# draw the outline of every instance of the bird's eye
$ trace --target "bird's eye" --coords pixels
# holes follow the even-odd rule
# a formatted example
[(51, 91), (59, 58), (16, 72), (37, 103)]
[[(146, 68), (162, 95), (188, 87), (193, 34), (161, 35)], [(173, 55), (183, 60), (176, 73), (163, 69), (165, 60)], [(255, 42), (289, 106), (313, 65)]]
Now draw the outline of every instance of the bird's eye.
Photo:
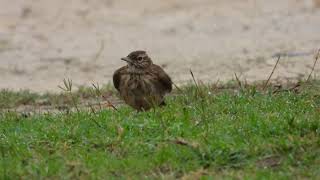
[(143, 58), (142, 57), (138, 57), (138, 59), (140, 62)]

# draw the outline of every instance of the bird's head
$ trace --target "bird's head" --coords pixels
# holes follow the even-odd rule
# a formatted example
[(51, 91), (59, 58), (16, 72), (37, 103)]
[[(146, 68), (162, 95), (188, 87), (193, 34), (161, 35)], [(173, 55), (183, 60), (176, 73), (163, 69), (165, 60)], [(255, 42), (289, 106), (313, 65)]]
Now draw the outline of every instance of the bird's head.
[(127, 57), (121, 58), (121, 60), (126, 61), (128, 64), (129, 68), (136, 69), (141, 69), (141, 70), (149, 67), (153, 63), (152, 61), (145, 51), (138, 50), (140, 51), (135, 51), (130, 53)]

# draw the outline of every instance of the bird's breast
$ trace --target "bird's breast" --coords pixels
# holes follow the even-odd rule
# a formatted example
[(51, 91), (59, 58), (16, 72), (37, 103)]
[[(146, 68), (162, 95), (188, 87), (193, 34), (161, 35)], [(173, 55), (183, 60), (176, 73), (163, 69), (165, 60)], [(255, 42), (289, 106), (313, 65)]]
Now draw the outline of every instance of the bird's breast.
[(154, 81), (152, 77), (150, 75), (146, 74), (133, 74), (129, 75), (126, 75), (123, 82), (123, 86), (126, 86), (126, 88), (123, 88), (130, 92), (136, 95), (141, 94), (149, 94), (154, 92), (152, 91), (155, 91), (154, 85)]
[(126, 103), (136, 108), (142, 108), (146, 109), (150, 108), (152, 104), (160, 104), (163, 100), (163, 94), (159, 90), (156, 79), (152, 74), (146, 74), (127, 74), (122, 77), (121, 83), (120, 94)]

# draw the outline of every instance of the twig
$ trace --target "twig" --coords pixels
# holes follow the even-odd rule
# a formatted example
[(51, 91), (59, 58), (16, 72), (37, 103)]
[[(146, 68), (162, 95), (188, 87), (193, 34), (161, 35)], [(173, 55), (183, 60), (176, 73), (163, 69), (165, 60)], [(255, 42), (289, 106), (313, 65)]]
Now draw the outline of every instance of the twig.
[[(95, 114), (96, 112), (92, 104), (90, 103), (88, 103), (88, 105), (90, 108), (92, 114)], [(103, 126), (98, 123), (93, 117), (92, 120), (99, 128), (101, 128), (105, 130), (105, 128), (103, 128)], [(100, 106), (100, 103), (99, 104)]]
[(274, 90), (273, 93), (274, 94), (281, 92), (287, 92), (285, 91), (290, 92), (291, 91), (298, 92), (298, 88), (302, 86), (301, 85), (298, 81), (298, 83), (291, 87), (286, 89), (282, 89), (281, 87), (278, 87), (278, 89)]
[(180, 138), (175, 138), (177, 139), (168, 140), (175, 144), (183, 146), (186, 146), (191, 148), (196, 149), (199, 147), (199, 144), (194, 142), (190, 142), (184, 139)]
[(99, 128), (106, 129), (104, 128), (103, 128), (93, 117), (92, 120)]
[[(97, 95), (97, 96), (101, 96), (106, 99), (106, 100), (108, 104), (107, 106), (109, 106), (113, 108), (114, 110), (118, 111), (118, 110), (107, 98), (102, 95), (98, 82), (96, 86), (93, 82), (92, 84), (93, 86)], [(101, 103), (99, 100), (99, 106), (101, 111)]]
[(106, 102), (107, 100), (108, 105), (106, 106), (113, 107), (111, 108), (117, 111), (119, 110), (104, 96), (101, 97), (105, 98)]
[(244, 82), (245, 83), (244, 86), (246, 88), (248, 88), (249, 85), (248, 84), (247, 79), (245, 79)]
[[(95, 114), (96, 113), (94, 108), (92, 104), (90, 103), (88, 103), (88, 105), (90, 109), (92, 114)], [(100, 103), (99, 104), (100, 106)]]
[(75, 107), (78, 113), (80, 113), (80, 111), (77, 104), (76, 100), (73, 94), (72, 93), (72, 88), (73, 84), (71, 79), (67, 78), (69, 79), (65, 79), (63, 80), (64, 86), (65, 87), (63, 87), (59, 85), (58, 86), (59, 88), (68, 93), (69, 93), (71, 99), (74, 107)]
[(242, 89), (242, 84), (238, 77), (236, 73), (234, 73), (236, 80), (240, 88)]
[(306, 81), (307, 83), (311, 78), (312, 74), (314, 71), (316, 65), (319, 58), (320, 49), (319, 48), (316, 57), (315, 55), (315, 60), (311, 71)]
[(220, 81), (220, 79), (219, 79), (214, 83), (212, 84), (211, 89), (215, 91), (216, 90), (218, 89), (218, 85)]
[(199, 88), (194, 76), (194, 75), (191, 69), (190, 68), (190, 73), (196, 86), (197, 90), (199, 90)]
[(172, 83), (178, 91), (183, 92), (173, 81)]
[(264, 91), (266, 89), (273, 74), (280, 60), (281, 56), (279, 55), (276, 63), (271, 73), (268, 78), (268, 79), (265, 84), (263, 88)]
[(92, 84), (93, 86), (95, 91), (99, 106), (100, 111), (102, 108), (100, 100), (97, 98), (101, 96), (101, 93), (100, 88), (98, 82), (96, 86), (93, 82)]
[(101, 55), (104, 49), (105, 45), (105, 44), (104, 40), (101, 40), (101, 42), (100, 47), (98, 51), (93, 58), (92, 61), (97, 61)]

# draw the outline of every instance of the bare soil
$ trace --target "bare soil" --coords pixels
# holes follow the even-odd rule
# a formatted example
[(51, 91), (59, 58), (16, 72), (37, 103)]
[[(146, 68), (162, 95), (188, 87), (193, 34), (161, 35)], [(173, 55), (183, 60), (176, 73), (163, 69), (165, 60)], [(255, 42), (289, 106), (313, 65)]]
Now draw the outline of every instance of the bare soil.
[[(62, 83), (63, 78), (71, 78), (75, 85), (86, 85), (96, 82), (101, 84), (111, 82), (113, 72), (125, 63), (119, 59), (134, 50), (142, 49), (147, 51), (155, 63), (163, 66), (176, 83), (184, 83), (191, 79), (188, 69), (192, 69), (197, 79), (207, 82), (226, 81), (234, 78), (236, 72), (241, 79), (250, 81), (266, 80), (276, 61), (275, 55), (284, 54), (271, 80), (286, 81), (304, 77), (310, 72), (315, 51), (320, 47), (320, 8), (318, 0), (172, 0), (72, 0), (0, 0), (0, 88), (7, 88), (15, 90), (28, 89), (39, 92), (52, 91), (59, 91), (58, 85)], [(316, 66), (315, 73), (319, 72), (320, 67)]]

